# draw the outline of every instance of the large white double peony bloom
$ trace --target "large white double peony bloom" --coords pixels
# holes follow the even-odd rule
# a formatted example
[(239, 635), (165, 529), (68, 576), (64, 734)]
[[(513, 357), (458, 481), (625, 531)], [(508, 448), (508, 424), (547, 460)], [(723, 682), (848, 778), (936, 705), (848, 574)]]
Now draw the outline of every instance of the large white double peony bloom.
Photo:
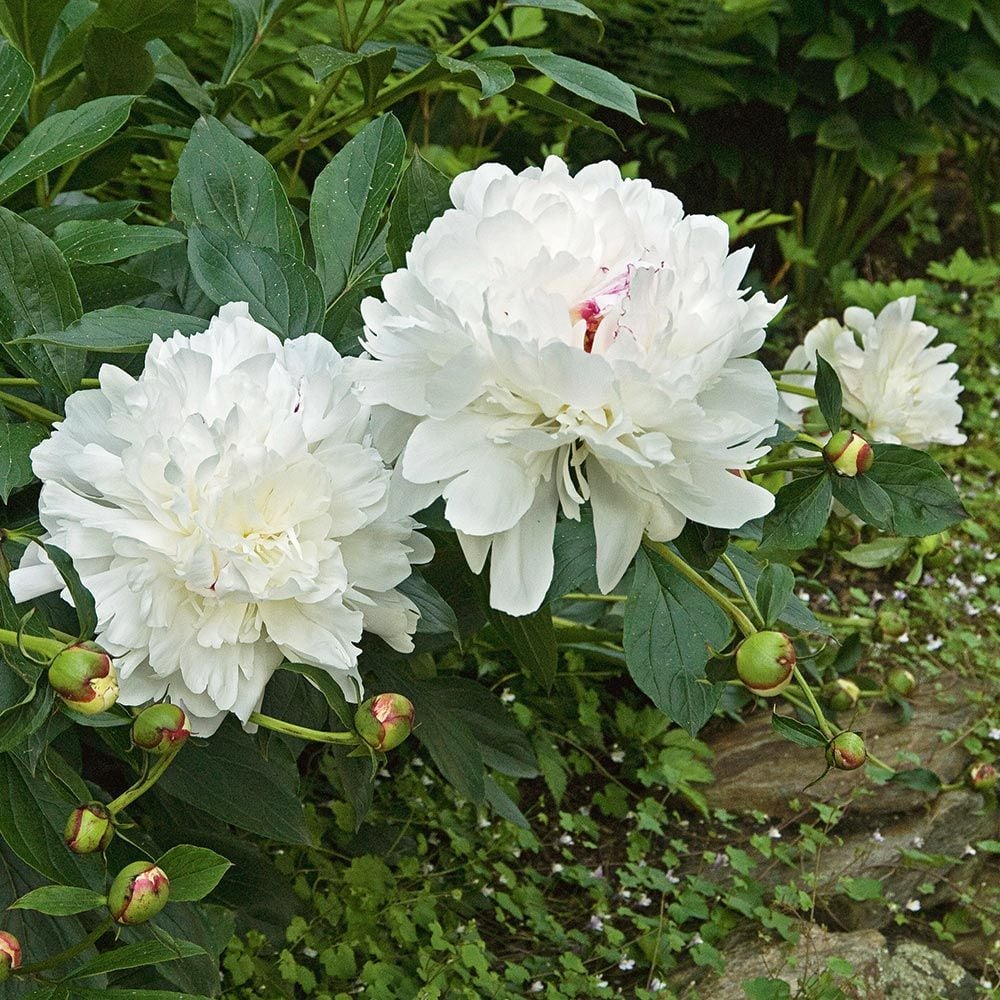
[(553, 533), (558, 510), (575, 519), (589, 500), (596, 525), (598, 583), (606, 592), (618, 583), (646, 534), (657, 540), (673, 539), (688, 519), (730, 529), (771, 510), (773, 495), (729, 471), (751, 467), (767, 450), (763, 443), (775, 428), (778, 394), (762, 364), (747, 357), (764, 342), (764, 327), (780, 309), (759, 293), (747, 299), (741, 287), (752, 251), (729, 252), (727, 227), (716, 217), (684, 216), (679, 199), (640, 180), (624, 180), (610, 161), (587, 167), (571, 178), (563, 161), (551, 156), (543, 166), (518, 173), (490, 164), (458, 177), (451, 187), (453, 207), (416, 239), (405, 267), (383, 279), (384, 302), (369, 297), (362, 305), (369, 357), (356, 363), (363, 401), (393, 408), (403, 477), (446, 500), (446, 513), (474, 570), (480, 572), (491, 549), (491, 604), (514, 615), (531, 612), (542, 603), (553, 574)]
[[(284, 658), (326, 668), (353, 701), (361, 691), (357, 662), (362, 629), (379, 635), (397, 650), (411, 650), (417, 609), (395, 589), (432, 550), (401, 503), (406, 490), (390, 489), (391, 475), (373, 444), (369, 412), (356, 399), (343, 361), (331, 345), (314, 333), (282, 344), (238, 303), (225, 306), (203, 334), (153, 341), (137, 380), (112, 365), (101, 368), (100, 389), (76, 393), (67, 400), (66, 418), (32, 454), (34, 472), (43, 481), (39, 516), (48, 540), (68, 552), (98, 608), (97, 640), (117, 659), (123, 703), (134, 704), (168, 695), (183, 707), (201, 735), (212, 733), (229, 711), (244, 721), (261, 703), (266, 683)], [(33, 545), (9, 581), (20, 602), (62, 587), (60, 577)]]
[[(961, 445), (967, 438), (959, 429), (963, 411), (957, 399), (963, 388), (955, 377), (959, 366), (945, 361), (955, 349), (954, 343), (932, 344), (939, 330), (913, 319), (916, 297), (905, 297), (887, 304), (876, 317), (868, 310), (856, 307), (845, 310), (843, 326), (834, 318), (823, 319), (807, 333), (803, 343), (793, 350), (786, 364), (787, 369), (815, 371), (817, 353), (832, 366), (842, 383), (844, 408), (856, 418), (872, 440), (923, 449), (935, 443)], [(808, 401), (799, 395), (781, 394), (789, 423), (795, 424)], [(787, 381), (811, 387), (815, 381), (815, 375), (787, 375)]]

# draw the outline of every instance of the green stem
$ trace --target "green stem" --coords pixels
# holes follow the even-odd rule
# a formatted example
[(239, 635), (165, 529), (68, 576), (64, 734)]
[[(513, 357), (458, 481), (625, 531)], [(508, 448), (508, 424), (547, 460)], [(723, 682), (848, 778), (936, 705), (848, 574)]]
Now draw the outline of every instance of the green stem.
[(145, 777), (108, 804), (107, 809), (113, 816), (129, 806), (143, 794), (154, 786), (176, 757), (183, 745), (179, 744), (158, 760), (149, 770)]
[(324, 110), (345, 77), (347, 68), (335, 72), (317, 96), (312, 106), (299, 123), (286, 137), (268, 151), (266, 157), (270, 163), (277, 163), (289, 153), (296, 150), (302, 153), (309, 147), (303, 140), (304, 136), (315, 123)]
[(66, 648), (66, 644), (50, 639), (0, 628), (0, 644), (10, 646), (16, 649), (22, 649), (47, 659), (51, 660)]
[(828, 740), (833, 739), (836, 733), (826, 718), (808, 683), (797, 666), (793, 670), (793, 675), (804, 695), (815, 718), (818, 727)]
[(872, 628), (876, 624), (874, 620), (858, 616), (837, 616), (817, 611), (814, 613), (820, 620), (829, 624), (860, 629)]
[(29, 420), (49, 426), (64, 419), (62, 415), (30, 402), (10, 393), (0, 392), (0, 404), (15, 413)]
[(596, 594), (576, 592), (564, 594), (562, 600), (577, 600), (614, 603), (623, 602), (627, 600), (627, 596), (612, 594)]
[(249, 721), (265, 728), (304, 740), (343, 745), (358, 745), (360, 741), (356, 733), (350, 732), (336, 732), (322, 731), (304, 727), (255, 712), (249, 716)]
[(898, 773), (896, 769), (887, 764), (869, 752), (866, 746), (866, 762), (869, 762), (880, 768), (889, 772), (894, 775)]
[(105, 934), (115, 926), (112, 918), (108, 917), (84, 938), (80, 941), (53, 956), (22, 967), (13, 971), (15, 976), (31, 975), (63, 964), (93, 945)]
[(780, 693), (781, 697), (800, 710), (808, 714), (812, 714), (809, 706), (796, 696), (786, 690)]
[(753, 595), (751, 594), (747, 585), (742, 575), (733, 561), (726, 553), (722, 553), (720, 558), (730, 571), (736, 581), (739, 588), (751, 612), (758, 622), (761, 628), (765, 628), (766, 624)]
[(758, 630), (749, 617), (729, 598), (715, 587), (699, 573), (665, 545), (646, 538), (643, 543), (658, 554), (686, 579), (721, 607), (744, 635), (749, 636)]
[(794, 470), (812, 468), (821, 468), (823, 464), (823, 458), (805, 458), (781, 460), (761, 464), (751, 469), (746, 470), (748, 476), (760, 476), (779, 471)]
[[(18, 377), (0, 377), (0, 387), (37, 388), (40, 383), (34, 379)], [(100, 379), (92, 378), (85, 378), (81, 380), (79, 388), (96, 388), (100, 386)]]
[(813, 399), (818, 398), (814, 389), (778, 380), (775, 384), (778, 390), (787, 393), (807, 397)]

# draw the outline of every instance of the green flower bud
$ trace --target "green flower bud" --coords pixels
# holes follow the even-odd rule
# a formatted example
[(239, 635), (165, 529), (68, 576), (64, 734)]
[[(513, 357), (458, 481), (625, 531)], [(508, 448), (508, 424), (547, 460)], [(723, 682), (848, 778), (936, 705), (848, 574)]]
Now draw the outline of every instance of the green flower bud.
[(824, 699), (831, 709), (836, 712), (844, 712), (853, 709), (856, 705), (860, 696), (860, 689), (857, 684), (848, 679), (839, 678), (823, 687), (822, 692)]
[(105, 806), (97, 801), (79, 805), (70, 815), (65, 828), (64, 839), (69, 850), (77, 854), (87, 854), (106, 851), (114, 836), (114, 825), (111, 815)]
[(917, 680), (913, 672), (905, 668), (897, 667), (890, 671), (886, 678), (887, 687), (892, 691), (904, 697), (911, 695), (916, 689), (918, 685)]
[(942, 545), (947, 544), (949, 537), (948, 532), (940, 532), (930, 535), (916, 538), (913, 543), (914, 554), (926, 556), (935, 553)]
[(739, 678), (747, 688), (757, 695), (767, 697), (777, 695), (787, 687), (791, 681), (796, 661), (796, 653), (792, 641), (788, 635), (777, 631), (760, 631), (749, 636), (741, 642), (736, 651), (736, 667)]
[(902, 617), (896, 612), (888, 609), (883, 609), (877, 616), (876, 623), (883, 636), (894, 639), (899, 637), (906, 633), (907, 629), (906, 623)]
[(972, 765), (967, 771), (967, 780), (970, 787), (977, 791), (990, 791), (997, 787), (1000, 777), (1000, 773), (994, 763), (979, 762)]
[(20, 942), (14, 935), (4, 931), (0, 931), (0, 984), (9, 979), (12, 972), (20, 967), (22, 955)]
[(51, 685), (65, 704), (81, 714), (94, 715), (105, 711), (113, 706), (117, 700), (119, 692), (117, 675), (109, 655), (94, 644), (84, 643), (66, 648), (55, 657), (49, 667), (48, 678)]
[(849, 430), (843, 430), (834, 434), (826, 444), (823, 450), (824, 456), (838, 474), (852, 478), (869, 471), (874, 461), (874, 452), (870, 445), (863, 437)]
[(114, 920), (120, 924), (131, 925), (143, 923), (155, 916), (165, 907), (169, 897), (169, 880), (165, 872), (151, 863), (140, 861), (127, 866), (115, 877), (108, 894), (108, 908)]
[(374, 749), (380, 751), (388, 751), (398, 746), (411, 734), (414, 723), (414, 706), (405, 696), (394, 693), (385, 693), (368, 700), (359, 706), (355, 715), (355, 725), (358, 733), (362, 740)]
[(131, 729), (131, 738), (135, 745), (154, 755), (163, 755), (182, 744), (190, 736), (190, 730), (185, 713), (180, 707), (169, 703), (158, 703), (145, 708), (136, 716)]
[(836, 735), (829, 743), (826, 749), (826, 759), (829, 766), (842, 770), (853, 770), (862, 766), (867, 758), (867, 752), (863, 739), (859, 734), (848, 731), (843, 731)]

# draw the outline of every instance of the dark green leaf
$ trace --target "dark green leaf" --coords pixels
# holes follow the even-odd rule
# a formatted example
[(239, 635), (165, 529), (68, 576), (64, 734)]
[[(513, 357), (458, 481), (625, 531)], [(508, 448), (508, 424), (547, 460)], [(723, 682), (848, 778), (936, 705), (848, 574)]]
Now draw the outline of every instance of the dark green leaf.
[(396, 59), (397, 51), (395, 47), (384, 44), (368, 42), (360, 50), (361, 59), (353, 65), (362, 85), (364, 99), (369, 105), (373, 104), (381, 86), (392, 69)]
[(270, 741), (267, 758), (262, 756), (253, 737), (244, 733), (234, 718), (229, 718), (206, 745), (187, 745), (158, 783), (157, 788), (225, 822), (266, 838), (293, 843), (307, 843), (309, 837), (303, 818), (302, 803), (298, 793), (298, 773), (292, 753), (279, 741)]
[(106, 897), (102, 894), (86, 888), (69, 886), (49, 885), (33, 890), (11, 904), (10, 909), (28, 909), (52, 916), (66, 916), (89, 911), (106, 905)]
[(420, 615), (416, 629), (418, 634), (451, 634), (459, 642), (460, 635), (457, 617), (454, 611), (435, 588), (431, 586), (419, 571), (413, 571), (410, 576), (396, 588), (412, 600), (417, 607)]
[(861, 518), (865, 523), (870, 524), (882, 531), (894, 532), (894, 511), (892, 499), (884, 489), (868, 474), (851, 477), (834, 474), (831, 478), (834, 498), (851, 512)]
[(563, 519), (557, 522), (554, 540), (554, 572), (546, 602), (550, 602), (576, 590), (592, 593), (599, 590), (596, 574), (596, 543), (592, 514), (588, 508), (581, 510), (580, 520)]
[(330, 45), (318, 44), (303, 47), (298, 51), (298, 56), (311, 70), (317, 82), (322, 82), (335, 72), (358, 63), (362, 60), (363, 56), (358, 52), (349, 52)]
[(12, 492), (34, 481), (30, 457), (31, 450), (48, 436), (46, 429), (36, 424), (22, 423), (2, 423), (0, 427), (0, 499), (6, 504)]
[(37, 125), (22, 142), (0, 162), (0, 202), (37, 178), (68, 162), (79, 158), (101, 146), (126, 123), (135, 98), (131, 96), (112, 96), (86, 103), (75, 109), (54, 114)]
[(164, 227), (131, 225), (116, 220), (69, 221), (56, 228), (54, 241), (68, 261), (96, 264), (111, 263), (155, 250), (167, 245), (183, 242), (184, 238), (182, 233)]
[(176, 332), (189, 336), (207, 329), (207, 321), (200, 318), (157, 310), (120, 305), (87, 313), (79, 320), (64, 330), (42, 335), (36, 335), (29, 339), (81, 350), (89, 350), (105, 353), (144, 353), (154, 336), (167, 339)]
[(0, 207), (0, 342), (13, 363), (25, 374), (36, 379), (45, 387), (58, 394), (66, 394), (78, 387), (84, 368), (84, 356), (54, 346), (36, 345), (17, 345), (12, 342), (33, 334), (54, 332), (63, 329), (79, 318), (82, 312), (80, 298), (69, 267), (55, 245), (38, 230), (7, 210)]
[(23, 110), (30, 95), (34, 80), (34, 74), (30, 66), (18, 50), (5, 39), (0, 38), (0, 143), (4, 139), (12, 126)]
[(506, 0), (504, 6), (508, 8), (527, 7), (540, 9), (585, 17), (600, 21), (597, 14), (578, 0)]
[(300, 261), (267, 247), (252, 245), (229, 234), (195, 226), (189, 230), (188, 258), (195, 280), (208, 297), (218, 305), (236, 301), (248, 302), (252, 317), (280, 336), (291, 337), (321, 330), (324, 305), (323, 293), (316, 275)]
[(628, 669), (634, 681), (662, 712), (693, 734), (697, 733), (711, 716), (718, 702), (720, 690), (705, 680), (704, 670), (713, 650), (720, 650), (728, 643), (732, 630), (729, 619), (718, 606), (662, 559), (641, 549), (636, 557), (634, 577), (624, 615), (624, 645)]
[(72, 275), (80, 294), (83, 312), (88, 313), (123, 305), (135, 304), (140, 300), (161, 290), (157, 283), (125, 268), (77, 263), (72, 266)]
[(0, 754), (23, 748), (26, 740), (40, 729), (50, 717), (55, 699), (54, 690), (46, 683), (33, 683), (28, 689), (21, 701), (5, 709), (0, 715)]
[(866, 477), (876, 484), (888, 495), (892, 510), (891, 529), (894, 534), (902, 536), (924, 536), (942, 531), (964, 519), (967, 515), (953, 484), (937, 463), (927, 453), (899, 445), (875, 443), (873, 447), (876, 459)]
[(710, 570), (721, 554), (725, 552), (729, 542), (729, 531), (700, 524), (687, 519), (681, 534), (672, 542), (686, 562), (700, 570)]
[(108, 951), (89, 961), (72, 973), (67, 979), (73, 981), (105, 973), (148, 966), (198, 956), (205, 954), (204, 949), (188, 941), (173, 940), (173, 946), (155, 940), (130, 944)]
[(485, 790), (486, 800), (495, 811), (505, 819), (524, 829), (530, 829), (530, 824), (516, 804), (491, 776), (487, 775), (485, 781)]
[(558, 652), (551, 611), (548, 605), (544, 604), (530, 615), (515, 617), (491, 608), (487, 611), (489, 620), (499, 635), (505, 647), (511, 651), (526, 674), (534, 680), (547, 691), (551, 689), (555, 680), (558, 664)]
[(207, 996), (164, 990), (156, 990), (117, 988), (83, 988), (73, 982), (71, 1000), (210, 1000)]
[(226, 873), (232, 866), (230, 861), (213, 851), (203, 847), (181, 845), (172, 848), (155, 863), (167, 874), (170, 881), (169, 896), (171, 902), (199, 901), (213, 891)]
[(281, 669), (296, 673), (305, 678), (321, 692), (329, 707), (347, 731), (353, 731), (356, 706), (349, 703), (340, 685), (328, 671), (314, 665), (293, 663), (285, 663), (281, 664)]
[(274, 168), (258, 153), (235, 136), (222, 123), (211, 117), (202, 117), (193, 127), (190, 139), (181, 154), (171, 196), (174, 215), (189, 226), (212, 231), (235, 243), (244, 242), (256, 248), (266, 248), (302, 261), (303, 247), (296, 219)]
[(508, 97), (525, 106), (553, 116), (558, 119), (589, 128), (607, 135), (618, 141), (615, 131), (602, 122), (572, 106), (534, 90), (522, 84), (516, 83), (506, 91)]
[(828, 741), (821, 731), (816, 727), (791, 717), (781, 716), (773, 712), (771, 718), (773, 728), (786, 739), (800, 746), (807, 747), (825, 747)]
[(98, 9), (94, 16), (94, 26), (114, 28), (144, 42), (154, 38), (164, 38), (193, 28), (197, 11), (197, 0), (99, 0)]
[(138, 95), (145, 93), (153, 82), (155, 75), (154, 61), (142, 42), (131, 38), (116, 28), (104, 27), (93, 27), (88, 34), (83, 53), (83, 65), (86, 76), (87, 93), (91, 97), (125, 94)]
[(392, 265), (397, 268), (404, 266), (406, 253), (410, 248), (416, 235), (425, 231), (433, 220), (451, 206), (448, 179), (422, 157), (416, 150), (390, 207), (386, 243), (386, 249)]
[(31, 65), (37, 70), (41, 69), (51, 35), (67, 0), (0, 0), (0, 25), (10, 32)]
[(22, 218), (50, 237), (54, 234), (56, 228), (66, 222), (100, 220), (123, 220), (134, 213), (141, 203), (137, 201), (123, 200), (63, 205), (33, 208), (22, 213)]
[(830, 475), (823, 471), (816, 474), (798, 477), (777, 492), (774, 510), (765, 517), (762, 528), (761, 551), (799, 550), (814, 543), (828, 521), (833, 497), (833, 490)]
[(756, 583), (755, 600), (767, 626), (774, 624), (782, 614), (794, 591), (795, 576), (790, 568), (780, 563), (767, 565), (761, 573)]
[(499, 60), (485, 59), (476, 61), (457, 59), (442, 54), (437, 57), (438, 63), (450, 73), (458, 75), (465, 73), (473, 74), (478, 80), (482, 99), (488, 99), (508, 89), (515, 84), (516, 78), (512, 69), (505, 63)]
[(940, 791), (942, 784), (941, 779), (934, 772), (924, 768), (916, 768), (897, 772), (891, 777), (891, 781), (913, 790), (935, 794)]
[(80, 638), (88, 638), (96, 631), (97, 615), (93, 597), (83, 584), (68, 554), (60, 548), (51, 543), (38, 542), (45, 550), (46, 554), (59, 573), (69, 591), (78, 617)]
[(374, 243), (390, 195), (404, 167), (405, 139), (400, 123), (391, 115), (382, 115), (370, 123), (341, 150), (322, 171), (315, 183), (310, 209), (310, 228), (316, 255), (316, 268), (328, 303), (336, 299), (348, 285), (351, 275), (358, 269)]
[(831, 433), (836, 433), (840, 428), (841, 415), (843, 402), (842, 395), (842, 388), (839, 377), (831, 365), (822, 356), (817, 355), (816, 359), (817, 369), (815, 384), (818, 405)]
[(254, 48), (264, 24), (264, 0), (229, 0), (232, 20), (232, 36), (229, 50), (221, 79), (223, 83), (227, 83), (233, 78), (240, 67)]

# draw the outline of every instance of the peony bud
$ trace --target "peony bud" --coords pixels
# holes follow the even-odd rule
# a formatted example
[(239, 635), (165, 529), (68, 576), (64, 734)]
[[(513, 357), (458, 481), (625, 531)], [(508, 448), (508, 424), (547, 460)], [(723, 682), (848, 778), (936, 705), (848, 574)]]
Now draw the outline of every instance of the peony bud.
[(796, 662), (796, 653), (791, 638), (785, 634), (775, 631), (762, 631), (749, 636), (741, 642), (736, 651), (736, 667), (739, 678), (754, 694), (767, 697), (777, 695), (789, 685)]
[(826, 749), (826, 759), (829, 766), (842, 770), (853, 770), (862, 766), (867, 758), (867, 752), (863, 739), (859, 734), (848, 731), (843, 731), (835, 736), (829, 743)]
[(977, 791), (990, 791), (997, 787), (1000, 777), (997, 767), (993, 763), (979, 762), (970, 766), (967, 773), (967, 780), (970, 787)]
[(874, 461), (874, 453), (870, 445), (863, 437), (849, 430), (843, 430), (834, 434), (826, 444), (823, 450), (824, 456), (838, 474), (849, 477), (854, 477), (870, 470)]
[(111, 815), (105, 806), (97, 801), (79, 805), (70, 815), (65, 828), (64, 839), (67, 846), (74, 854), (87, 854), (106, 851), (114, 836), (114, 827)]
[(154, 755), (162, 755), (181, 745), (190, 736), (190, 730), (185, 713), (180, 707), (169, 703), (158, 703), (145, 708), (136, 716), (131, 729), (131, 738), (135, 745)]
[(394, 693), (385, 693), (368, 700), (359, 706), (355, 715), (355, 725), (358, 733), (364, 742), (376, 750), (387, 751), (397, 747), (411, 734), (414, 722), (414, 706), (405, 696)]
[(839, 678), (824, 686), (822, 694), (826, 702), (833, 711), (838, 712), (849, 711), (855, 707), (860, 697), (860, 689), (857, 684), (850, 680), (843, 678)]
[(161, 869), (148, 862), (136, 862), (123, 869), (113, 881), (108, 894), (108, 906), (113, 919), (120, 924), (131, 925), (143, 923), (155, 916), (165, 907), (169, 897), (169, 879)]
[(918, 683), (914, 674), (906, 668), (899, 667), (891, 670), (887, 676), (886, 681), (887, 687), (892, 691), (899, 695), (906, 697), (910, 695), (916, 690)]
[(49, 667), (48, 678), (51, 685), (67, 706), (82, 714), (89, 715), (98, 714), (112, 707), (118, 698), (119, 690), (117, 675), (109, 655), (92, 643), (84, 643), (66, 648), (56, 655)]
[(902, 617), (896, 612), (891, 610), (886, 609), (878, 613), (876, 623), (884, 637), (895, 639), (905, 634), (907, 630), (906, 624)]
[(20, 942), (14, 935), (4, 931), (0, 931), (0, 983), (5, 982), (10, 976), (12, 972), (20, 967), (22, 955)]

